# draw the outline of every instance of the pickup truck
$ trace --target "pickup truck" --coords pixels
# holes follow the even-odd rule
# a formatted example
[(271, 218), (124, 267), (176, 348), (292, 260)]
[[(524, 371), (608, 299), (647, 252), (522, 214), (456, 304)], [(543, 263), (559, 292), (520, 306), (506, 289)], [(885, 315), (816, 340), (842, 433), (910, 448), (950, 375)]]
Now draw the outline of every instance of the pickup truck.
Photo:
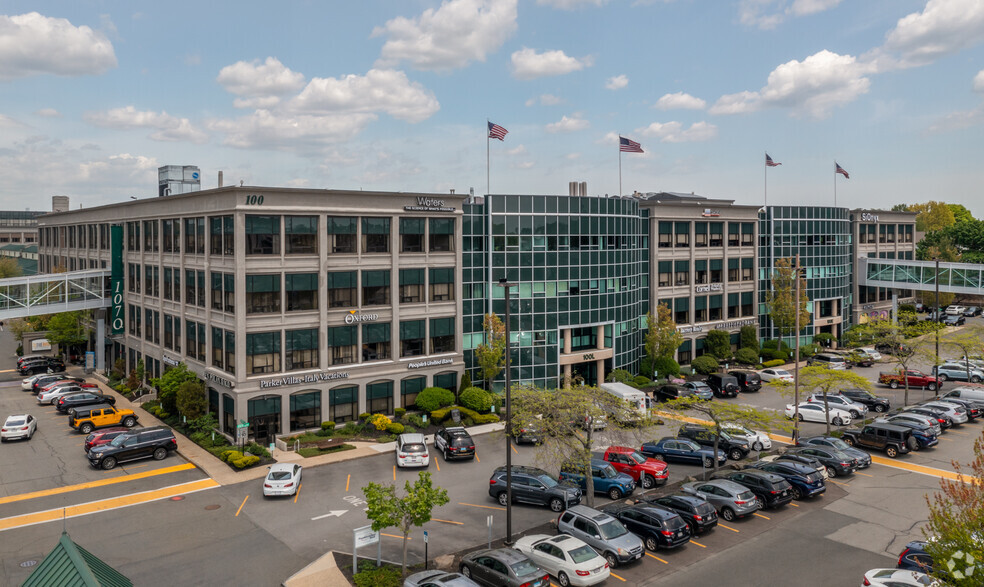
[(894, 458), (900, 454), (908, 453), (914, 447), (918, 447), (918, 442), (912, 435), (912, 429), (886, 423), (876, 423), (864, 426), (861, 430), (847, 429), (843, 431), (842, 440), (849, 446), (884, 451), (888, 457)]
[[(925, 388), (931, 391), (937, 390), (941, 386), (941, 381), (935, 377), (924, 373), (918, 370), (910, 369), (904, 372), (907, 381), (910, 388), (914, 387)], [(894, 372), (880, 372), (878, 382), (889, 386), (890, 388), (895, 389), (905, 385), (903, 378), (903, 372), (899, 370)]]
[(666, 484), (668, 477), (668, 468), (665, 462), (655, 459), (646, 457), (633, 448), (621, 446), (609, 446), (602, 458), (614, 467), (616, 471), (627, 474), (635, 480), (638, 485), (644, 489), (651, 489), (656, 486)]

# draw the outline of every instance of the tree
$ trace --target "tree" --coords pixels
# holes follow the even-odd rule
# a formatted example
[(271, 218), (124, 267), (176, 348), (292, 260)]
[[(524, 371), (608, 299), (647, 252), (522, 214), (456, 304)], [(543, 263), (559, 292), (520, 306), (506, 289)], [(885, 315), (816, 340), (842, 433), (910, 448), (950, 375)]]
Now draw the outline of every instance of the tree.
[(672, 312), (666, 302), (660, 302), (656, 309), (656, 313), (650, 312), (646, 313), (647, 327), (644, 343), (644, 350), (650, 371), (647, 376), (652, 375), (652, 370), (657, 363), (657, 359), (668, 357), (672, 358), (675, 353), (684, 340), (682, 335), (677, 331), (676, 324), (673, 318)]
[(501, 319), (494, 313), (485, 315), (483, 321), (483, 330), (485, 334), (485, 342), (479, 345), (475, 350), (476, 361), (479, 366), (479, 371), (487, 390), (491, 391), (493, 381), (503, 369), (505, 364), (505, 353), (507, 345), (505, 333), (505, 327)]
[[(786, 422), (775, 412), (763, 410), (740, 404), (718, 401), (708, 401), (702, 400), (696, 396), (689, 396), (668, 401), (661, 406), (664, 410), (671, 413), (670, 418), (682, 419), (688, 414), (695, 414), (706, 420), (715, 433), (713, 448), (716, 455), (719, 448), (719, 440), (723, 431), (722, 425), (726, 423), (734, 423), (754, 429), (777, 429), (788, 430), (791, 426)], [(713, 471), (718, 471), (718, 461), (714, 458)]]
[[(829, 410), (827, 396), (840, 390), (854, 388), (870, 390), (872, 384), (864, 377), (847, 370), (837, 370), (822, 366), (811, 366), (800, 369), (799, 374), (799, 382), (802, 387), (813, 392), (823, 394), (823, 401), (825, 413)], [(795, 427), (794, 438), (798, 438), (799, 421), (795, 421)], [(830, 418), (826, 422), (826, 435), (830, 436)]]
[(193, 420), (201, 416), (208, 408), (208, 400), (204, 385), (201, 381), (195, 380), (189, 380), (182, 383), (178, 388), (176, 394), (176, 405), (178, 412), (189, 420)]
[(714, 329), (708, 332), (705, 343), (710, 354), (723, 361), (730, 359), (732, 355), (730, 343), (730, 333), (723, 330)]
[(947, 204), (947, 205), (953, 214), (956, 226), (962, 223), (974, 221), (975, 219), (973, 215), (966, 207), (961, 204), (952, 204)]
[(753, 350), (757, 356), (760, 351), (760, 347), (758, 337), (757, 327), (753, 325), (747, 325), (740, 328), (740, 348), (745, 348)]
[[(918, 321), (909, 325), (905, 325), (908, 321), (899, 316), (898, 325), (886, 320), (877, 320), (857, 327), (857, 338), (873, 341), (874, 345), (886, 345), (894, 350), (890, 355), (901, 371), (909, 370), (917, 359), (924, 358), (926, 353), (921, 337), (937, 329), (939, 325), (935, 322), (925, 321)], [(904, 389), (904, 405), (908, 405), (909, 394), (910, 390), (907, 377), (903, 377)]]
[(794, 260), (787, 258), (781, 258), (776, 261), (776, 268), (772, 275), (772, 289), (766, 293), (766, 304), (773, 324), (779, 332), (780, 336), (792, 334), (795, 328), (797, 311), (799, 312), (801, 328), (806, 326), (810, 320), (810, 314), (807, 308), (808, 301), (806, 280), (800, 276), (800, 295), (797, 301), (795, 297), (797, 269), (793, 267)]
[(189, 370), (185, 364), (181, 363), (176, 367), (171, 368), (165, 371), (161, 378), (156, 378), (151, 380), (151, 385), (158, 389), (158, 397), (161, 403), (161, 407), (165, 412), (174, 413), (177, 409), (177, 397), (178, 391), (183, 384), (190, 381), (195, 382), (199, 381), (197, 374)]
[(956, 461), (952, 463), (954, 470), (962, 477), (956, 481), (941, 477), (940, 491), (925, 497), (929, 510), (929, 519), (923, 531), (927, 541), (925, 548), (934, 561), (934, 576), (954, 587), (975, 587), (980, 585), (984, 571), (981, 566), (984, 556), (984, 538), (981, 530), (984, 526), (984, 434), (974, 441), (974, 460), (970, 463), (968, 471)]
[(403, 535), (403, 552), (401, 573), (406, 576), (408, 538), (413, 526), (419, 527), (431, 520), (431, 514), (434, 508), (447, 504), (449, 500), (446, 490), (432, 485), (430, 472), (421, 472), (412, 486), (409, 480), (405, 483), (404, 496), (397, 495), (395, 484), (383, 485), (371, 482), (362, 488), (367, 504), (366, 515), (372, 522), (372, 530), (377, 531), (395, 526)]
[[(976, 326), (969, 326), (958, 332), (950, 333), (941, 339), (941, 343), (946, 346), (954, 348), (959, 351), (964, 358), (968, 359), (972, 356), (977, 355), (984, 354), (984, 328)], [(964, 365), (966, 369), (967, 381), (971, 381), (971, 366), (968, 360)]]
[(21, 267), (13, 257), (0, 257), (0, 278), (20, 277), (23, 273)]
[(937, 201), (930, 201), (923, 204), (916, 204), (909, 206), (909, 211), (917, 212), (916, 221), (916, 231), (929, 232), (946, 228), (955, 224), (955, 218), (953, 210), (945, 203)]
[(61, 352), (70, 347), (85, 344), (88, 340), (88, 329), (86, 325), (89, 318), (89, 313), (85, 311), (74, 311), (53, 314), (48, 322), (48, 338), (50, 342), (57, 343)]

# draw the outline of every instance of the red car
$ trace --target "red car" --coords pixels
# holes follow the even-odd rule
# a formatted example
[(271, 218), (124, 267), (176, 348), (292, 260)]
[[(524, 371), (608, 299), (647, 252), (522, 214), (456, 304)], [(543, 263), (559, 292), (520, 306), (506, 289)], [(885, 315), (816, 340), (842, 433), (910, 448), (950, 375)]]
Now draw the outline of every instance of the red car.
[(56, 387), (59, 387), (65, 385), (73, 384), (77, 385), (83, 389), (98, 389), (98, 385), (89, 383), (78, 382), (74, 380), (60, 380), (46, 385), (40, 389), (39, 393), (42, 393), (50, 391)]
[(642, 489), (650, 489), (656, 486), (666, 484), (668, 477), (668, 468), (666, 463), (660, 460), (646, 457), (633, 448), (621, 446), (610, 446), (606, 451), (603, 458), (612, 465), (615, 470), (630, 475)]
[(87, 455), (91, 448), (108, 443), (121, 434), (125, 432), (130, 432), (131, 429), (124, 427), (113, 427), (95, 431), (86, 436), (84, 443), (84, 451)]

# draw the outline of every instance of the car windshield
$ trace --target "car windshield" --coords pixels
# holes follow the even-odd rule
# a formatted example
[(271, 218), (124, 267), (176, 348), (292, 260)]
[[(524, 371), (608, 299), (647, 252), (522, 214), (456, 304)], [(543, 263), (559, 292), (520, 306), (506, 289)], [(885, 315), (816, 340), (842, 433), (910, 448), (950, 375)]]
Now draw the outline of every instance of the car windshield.
[(695, 382), (690, 385), (692, 385), (694, 389), (699, 390), (710, 389), (709, 385), (703, 382)]
[(542, 475), (538, 475), (536, 478), (540, 480), (546, 487), (551, 488), (557, 486), (558, 482), (548, 475), (544, 474)]
[(729, 425), (727, 430), (733, 434), (739, 434), (751, 436), (755, 435), (751, 430), (743, 426), (739, 425)]
[(423, 444), (415, 443), (410, 443), (403, 445), (403, 453), (422, 453), (426, 452), (425, 446)]
[(633, 452), (628, 455), (631, 460), (638, 464), (644, 464), (648, 460), (644, 456), (637, 452)]
[(7, 426), (20, 426), (24, 424), (26, 420), (22, 418), (18, 418), (20, 419), (8, 419), (6, 423)]
[(286, 480), (291, 477), (291, 473), (288, 471), (271, 471), (268, 476), (268, 480), (279, 481)]
[(774, 369), (774, 374), (780, 376), (784, 376), (789, 375), (789, 372), (784, 370), (776, 369), (775, 371)]
[(572, 560), (576, 563), (580, 563), (588, 561), (598, 556), (596, 552), (591, 547), (584, 545), (568, 552)]
[(522, 577), (539, 572), (539, 568), (528, 559), (523, 559), (509, 566), (518, 577)]
[(607, 539), (614, 539), (628, 533), (627, 529), (618, 521), (614, 519), (599, 525), (599, 528), (602, 538)]

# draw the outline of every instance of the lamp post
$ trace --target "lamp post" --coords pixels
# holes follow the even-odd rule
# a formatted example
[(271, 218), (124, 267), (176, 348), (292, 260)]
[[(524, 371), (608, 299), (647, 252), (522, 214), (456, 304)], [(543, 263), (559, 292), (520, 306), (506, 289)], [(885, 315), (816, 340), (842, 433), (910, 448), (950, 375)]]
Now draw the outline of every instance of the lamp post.
[(939, 333), (941, 318), (939, 291), (939, 257), (934, 257), (935, 265), (935, 271), (934, 278), (935, 290), (934, 315), (937, 326), (935, 330), (935, 357), (934, 366), (938, 366), (940, 354), (939, 348), (940, 342), (939, 337)]
[(799, 371), (800, 349), (800, 331), (801, 327), (800, 320), (800, 257), (798, 253), (796, 257), (794, 277), (795, 283), (794, 311), (795, 315), (795, 354), (794, 363), (795, 367), (794, 372), (794, 422), (793, 441), (794, 445), (798, 444), (799, 436)]
[(510, 283), (507, 279), (503, 278), (499, 280), (498, 286), (505, 289), (505, 337), (506, 341), (505, 352), (505, 405), (504, 410), (506, 441), (506, 482), (507, 486), (506, 493), (507, 497), (506, 512), (506, 534), (505, 545), (512, 545), (512, 486), (511, 463), (512, 438), (511, 427), (511, 399), (510, 395), (511, 385), (511, 352), (510, 329), (511, 312), (510, 308), (511, 296), (511, 288), (518, 284)]

